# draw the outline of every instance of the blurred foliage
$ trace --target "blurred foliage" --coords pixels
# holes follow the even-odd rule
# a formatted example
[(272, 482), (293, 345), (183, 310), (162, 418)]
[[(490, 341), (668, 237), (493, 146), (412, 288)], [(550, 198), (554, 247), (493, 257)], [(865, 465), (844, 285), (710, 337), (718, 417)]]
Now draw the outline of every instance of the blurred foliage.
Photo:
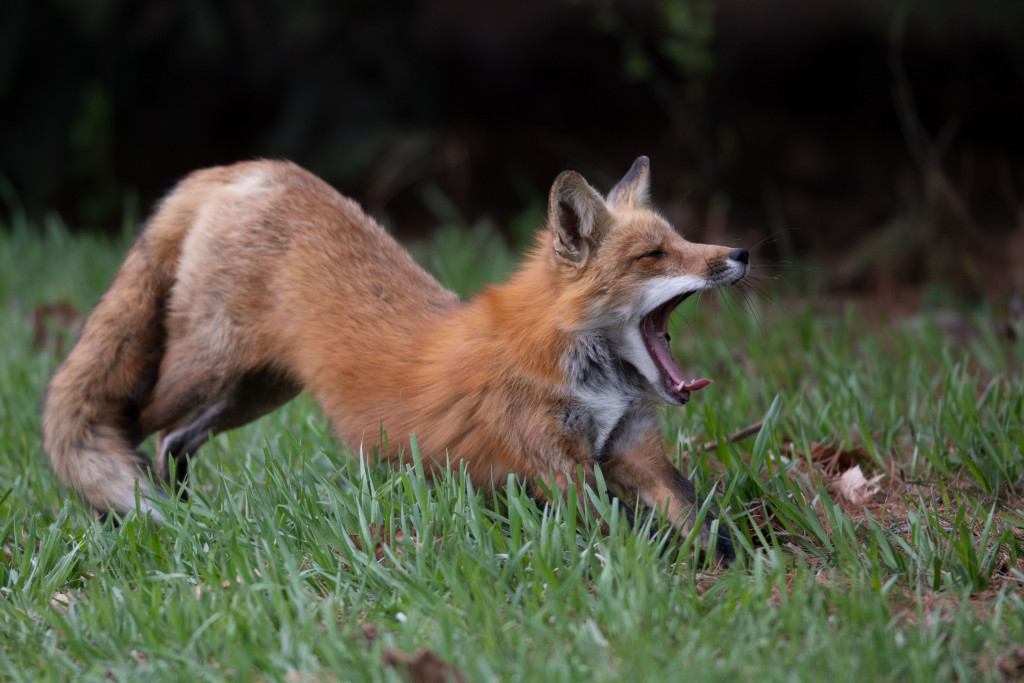
[(589, 6), (594, 15), (593, 24), (596, 31), (614, 36), (621, 46), (621, 64), (623, 73), (627, 78), (638, 81), (647, 81), (659, 77), (658, 61), (666, 61), (677, 83), (680, 79), (695, 81), (699, 84), (710, 75), (714, 62), (711, 46), (714, 30), (714, 2), (710, 0), (657, 0), (653, 4), (657, 20), (657, 33), (653, 36), (645, 35), (644, 26), (636, 26), (625, 14), (622, 3), (616, 3), (611, 0), (573, 0), (581, 4)]
[(5, 0), (0, 9), (0, 223), (57, 213), (72, 227), (116, 231), (193, 168), (262, 156), (292, 158), (352, 196), (404, 237), (424, 235), (438, 223), (436, 196), (443, 195), (466, 226), (488, 218), (507, 239), (526, 206), (532, 222), (557, 171), (574, 167), (599, 188), (609, 188), (639, 153), (652, 156), (654, 193), (667, 217), (697, 239), (758, 241), (770, 231), (790, 250), (840, 261), (828, 265), (840, 288), (873, 287), (883, 280), (874, 244), (900, 245), (884, 262), (903, 279), (942, 277), (967, 282), (971, 293), (989, 288), (1012, 260), (1005, 236), (1021, 228), (1024, 203), (1024, 3), (1007, 0), (934, 0), (745, 3), (732, 0), (531, 0), (500, 4), (461, 0), (397, 0), (387, 3), (263, 0), (222, 3), (182, 0)]
[[(613, 167), (606, 161), (622, 143), (603, 143), (611, 130), (670, 128), (678, 103), (702, 91), (712, 71), (713, 3), (709, 0), (660, 0), (656, 3), (571, 0), (551, 4), (535, 0), (504, 9), (461, 0), (433, 3), (417, 0), (378, 4), (301, 0), (211, 4), (194, 0), (97, 0), (11, 0), (0, 7), (0, 173), (13, 190), (2, 198), (35, 213), (55, 207), (74, 225), (96, 228), (118, 224), (125, 199), (141, 188), (145, 205), (191, 168), (256, 156), (293, 157), (333, 182), (358, 193), (379, 214), (405, 191), (418, 204), (421, 182), (441, 181), (463, 210), (471, 210), (467, 184), (481, 178), (465, 167), (507, 159), (508, 172), (492, 184), (527, 181), (527, 194), (540, 192), (567, 157), (611, 180), (637, 151), (634, 142)], [(576, 103), (598, 97), (603, 105), (581, 111)], [(544, 182), (537, 186), (534, 168), (544, 168)]]

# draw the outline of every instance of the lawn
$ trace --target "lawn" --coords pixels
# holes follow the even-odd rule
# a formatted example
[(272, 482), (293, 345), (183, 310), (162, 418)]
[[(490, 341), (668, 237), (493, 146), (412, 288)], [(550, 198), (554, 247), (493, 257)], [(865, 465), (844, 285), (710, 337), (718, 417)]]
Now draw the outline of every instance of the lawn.
[[(601, 491), (594, 493), (611, 533), (603, 534), (591, 511), (570, 505), (538, 506), (513, 481), (490, 501), (457, 471), (428, 486), (413, 452), (404, 468), (382, 466), (337, 442), (316, 406), (304, 396), (250, 426), (215, 437), (195, 458), (189, 501), (159, 503), (168, 521), (160, 526), (130, 515), (120, 526), (97, 523), (86, 506), (54, 477), (40, 445), (38, 417), (45, 384), (73, 340), (74, 310), (88, 311), (106, 286), (129, 243), (14, 222), (0, 231), (0, 679), (13, 680), (444, 680), (431, 674), (474, 681), (864, 680), (1014, 679), (1024, 675), (1024, 324), (982, 305), (939, 307), (895, 319), (864, 301), (822, 300), (799, 268), (759, 268), (746, 294), (694, 297), (673, 320), (672, 334), (680, 364), (716, 381), (683, 409), (667, 408), (663, 422), (668, 450), (704, 495), (713, 492), (745, 561), (723, 571), (694, 561), (691, 546), (648, 516), (649, 533), (632, 531)], [(516, 258), (485, 225), (474, 230), (448, 229), (415, 250), (418, 259), (464, 296), (506, 272)], [(747, 438), (729, 437), (763, 421)]]

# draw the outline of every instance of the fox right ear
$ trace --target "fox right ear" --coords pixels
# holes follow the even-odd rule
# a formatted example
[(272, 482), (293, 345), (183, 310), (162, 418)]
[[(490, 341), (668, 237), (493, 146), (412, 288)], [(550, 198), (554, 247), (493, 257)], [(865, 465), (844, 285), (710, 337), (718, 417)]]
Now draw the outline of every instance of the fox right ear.
[(609, 218), (607, 207), (601, 196), (586, 181), (580, 174), (573, 171), (565, 171), (555, 179), (549, 198), (548, 226), (552, 233), (555, 254), (562, 259), (581, 267), (603, 238)]
[(640, 156), (634, 162), (630, 169), (608, 194), (607, 202), (609, 206), (624, 205), (642, 207), (648, 206), (649, 179), (650, 175), (648, 156)]

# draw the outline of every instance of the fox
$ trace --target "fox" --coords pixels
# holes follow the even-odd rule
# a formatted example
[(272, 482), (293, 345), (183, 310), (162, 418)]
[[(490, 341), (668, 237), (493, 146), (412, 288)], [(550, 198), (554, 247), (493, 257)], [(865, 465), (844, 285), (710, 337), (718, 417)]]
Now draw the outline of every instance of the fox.
[[(41, 419), (44, 446), (56, 475), (85, 499), (99, 517), (133, 512), (163, 519), (152, 500), (170, 497), (185, 485), (187, 462), (210, 436), (247, 424), (306, 390), (321, 407), (340, 441), (352, 448), (384, 430), (379, 458), (397, 463), (414, 438), (429, 475), (458, 463), (476, 488), (491, 491), (513, 475), (538, 502), (574, 486), (586, 505), (585, 487), (598, 488), (597, 467), (628, 517), (641, 505), (664, 515), (682, 534), (692, 534), (725, 565), (736, 558), (731, 536), (723, 523), (712, 539), (713, 511), (698, 519), (704, 501), (666, 453), (656, 409), (662, 403), (681, 407), (712, 380), (686, 378), (670, 351), (669, 317), (682, 302), (697, 292), (739, 283), (750, 271), (748, 250), (689, 242), (650, 205), (650, 160), (642, 156), (604, 197), (576, 171), (561, 172), (550, 187), (546, 219), (522, 264), (505, 283), (488, 286), (465, 303), (428, 274), (381, 225), (319, 177), (287, 160), (258, 160), (194, 171), (158, 202), (110, 285), (84, 323), (78, 340), (49, 382)], [(155, 462), (137, 449), (156, 433)]]

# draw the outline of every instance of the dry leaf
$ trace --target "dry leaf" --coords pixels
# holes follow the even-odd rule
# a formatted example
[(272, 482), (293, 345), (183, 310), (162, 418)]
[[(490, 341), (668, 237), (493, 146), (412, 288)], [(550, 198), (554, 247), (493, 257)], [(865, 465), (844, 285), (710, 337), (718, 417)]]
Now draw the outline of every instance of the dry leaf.
[(300, 671), (291, 671), (284, 675), (284, 680), (290, 682), (300, 682), (298, 683), (311, 682), (318, 683), (322, 681), (332, 682), (337, 682), (337, 678), (330, 674), (322, 671), (318, 672)]
[[(63, 355), (63, 337), (61, 329), (76, 330), (80, 328), (83, 319), (78, 309), (72, 304), (66, 301), (38, 305), (31, 311), (31, 321), (33, 329), (33, 347), (37, 352), (52, 346), (58, 355)], [(50, 320), (56, 321), (56, 325), (51, 325)]]
[(67, 611), (70, 607), (71, 598), (67, 594), (58, 592), (53, 594), (51, 601), (51, 606), (55, 609), (62, 611)]
[[(405, 553), (400, 544), (405, 540), (404, 534), (400, 529), (394, 533), (394, 545), (389, 545), (385, 536), (385, 531), (383, 527), (371, 522), (368, 527), (373, 544), (373, 551), (375, 559), (384, 566), (390, 567), (394, 566), (386, 551), (390, 550), (399, 559), (405, 559)], [(362, 535), (358, 533), (347, 534), (356, 550), (370, 552), (364, 548)], [(332, 548), (333, 552), (344, 559), (346, 558), (344, 551)], [(343, 560), (342, 567), (347, 570), (351, 566)], [(436, 539), (435, 543), (440, 544), (440, 539)], [(413, 543), (418, 543), (417, 539), (413, 538)]]
[(870, 456), (864, 448), (859, 446), (849, 450), (845, 450), (845, 441), (833, 446), (825, 445), (816, 442), (811, 444), (809, 456), (811, 461), (816, 464), (824, 472), (829, 475), (834, 476), (841, 471), (845, 471), (862, 462), (870, 462)]
[(1018, 680), (1024, 677), (1024, 647), (1017, 647), (1013, 651), (1006, 655), (999, 658), (998, 665), (1000, 672), (1009, 680)]
[(466, 679), (459, 669), (430, 651), (421, 649), (415, 654), (409, 654), (395, 648), (386, 648), (382, 654), (382, 663), (386, 666), (400, 667), (407, 671), (409, 680), (415, 683), (465, 683)]
[(877, 484), (883, 478), (884, 474), (877, 475), (869, 480), (864, 477), (859, 465), (856, 465), (843, 473), (834, 483), (838, 492), (851, 503), (855, 505), (860, 505), (868, 503), (874, 495), (880, 492), (880, 488)]

